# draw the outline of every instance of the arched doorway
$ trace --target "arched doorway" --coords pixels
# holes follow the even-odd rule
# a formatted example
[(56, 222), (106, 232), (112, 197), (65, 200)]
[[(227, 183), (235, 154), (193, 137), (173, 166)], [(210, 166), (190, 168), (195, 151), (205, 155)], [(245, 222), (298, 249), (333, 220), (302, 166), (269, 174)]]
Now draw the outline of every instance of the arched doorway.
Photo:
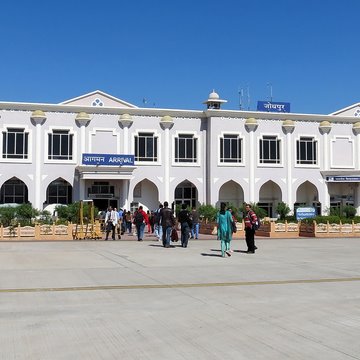
[(281, 188), (273, 181), (269, 180), (261, 186), (259, 193), (259, 199), (258, 206), (262, 208), (266, 211), (268, 217), (275, 218), (277, 214), (276, 211), (277, 204), (282, 201), (282, 195)]
[(28, 189), (25, 183), (19, 179), (14, 177), (5, 182), (1, 187), (0, 198), (0, 203), (3, 204), (13, 203), (22, 204), (28, 202)]
[(174, 199), (175, 205), (179, 205), (184, 203), (188, 205), (190, 208), (195, 207), (197, 207), (198, 203), (198, 192), (196, 186), (191, 182), (187, 180), (186, 180), (178, 184), (178, 185), (175, 189)]
[(229, 181), (223, 184), (219, 190), (219, 195), (218, 200), (217, 207), (219, 207), (220, 203), (223, 202), (234, 205), (235, 207), (239, 208), (243, 205), (244, 201), (244, 193), (242, 188), (239, 184), (232, 180)]
[(135, 186), (133, 192), (133, 201), (131, 204), (131, 211), (135, 211), (135, 209), (142, 205), (145, 211), (150, 210), (154, 210), (158, 208), (159, 202), (159, 196), (158, 189), (154, 183), (147, 179), (144, 179)]
[(296, 196), (296, 201), (294, 205), (294, 211), (296, 214), (296, 209), (301, 206), (311, 206), (315, 207), (317, 215), (321, 214), (321, 205), (319, 201), (319, 198), (318, 191), (315, 185), (308, 181), (306, 181), (300, 185), (297, 189)]

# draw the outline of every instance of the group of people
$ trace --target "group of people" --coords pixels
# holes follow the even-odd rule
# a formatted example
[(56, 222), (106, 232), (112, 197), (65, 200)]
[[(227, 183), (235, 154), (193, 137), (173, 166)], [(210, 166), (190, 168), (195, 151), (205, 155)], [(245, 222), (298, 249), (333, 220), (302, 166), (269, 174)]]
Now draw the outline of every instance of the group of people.
[[(117, 211), (116, 208), (109, 207), (105, 216), (105, 231), (106, 235), (105, 240), (109, 240), (110, 232), (112, 240), (115, 240), (116, 233), (119, 240), (125, 231), (131, 233), (133, 224), (135, 225), (138, 241), (143, 241), (146, 226), (148, 226), (148, 232), (153, 233), (166, 249), (170, 247), (172, 232), (176, 230), (176, 219), (166, 200), (163, 205), (161, 203), (158, 209), (150, 213), (148, 210), (146, 213), (141, 205), (132, 215), (130, 211), (123, 210)], [(235, 217), (225, 203), (221, 203), (220, 209), (217, 215), (217, 236), (221, 243), (221, 254), (223, 258), (226, 255), (230, 257), (232, 252), (231, 245), (232, 235), (236, 226), (236, 221)], [(187, 204), (182, 204), (181, 209), (176, 217), (181, 227), (181, 247), (187, 248), (189, 239), (193, 238), (198, 239), (199, 235), (199, 214), (195, 207), (191, 212), (187, 209)], [(246, 204), (244, 217), (245, 233), (245, 238), (247, 246), (247, 253), (254, 254), (256, 249), (254, 237), (257, 224), (259, 220), (256, 214), (252, 209), (250, 204)]]
[[(133, 225), (136, 227), (137, 241), (143, 241), (146, 225), (148, 228), (148, 233), (153, 233), (159, 241), (162, 241), (164, 247), (169, 248), (171, 241), (171, 234), (176, 225), (176, 220), (173, 211), (169, 208), (169, 204), (166, 200), (164, 204), (160, 204), (158, 210), (144, 212), (143, 206), (138, 207), (132, 215), (130, 211), (123, 210), (117, 211), (116, 208), (109, 207), (105, 215), (105, 240), (109, 240), (109, 234), (114, 241), (117, 234), (119, 240), (121, 235), (127, 231), (131, 234)], [(199, 235), (199, 214), (195, 207), (190, 213), (187, 209), (187, 205), (183, 204), (182, 209), (179, 213), (177, 219), (181, 226), (181, 247), (187, 247), (189, 238), (193, 238), (198, 239)]]
[[(220, 210), (217, 215), (218, 234), (218, 238), (221, 242), (221, 251), (222, 257), (231, 256), (231, 243), (234, 226), (236, 221), (230, 209), (227, 209), (226, 203), (221, 203)], [(247, 253), (254, 254), (256, 249), (254, 236), (255, 238), (256, 225), (259, 220), (256, 214), (252, 209), (250, 204), (246, 204), (245, 207), (244, 221), (245, 231), (245, 238), (247, 246)]]

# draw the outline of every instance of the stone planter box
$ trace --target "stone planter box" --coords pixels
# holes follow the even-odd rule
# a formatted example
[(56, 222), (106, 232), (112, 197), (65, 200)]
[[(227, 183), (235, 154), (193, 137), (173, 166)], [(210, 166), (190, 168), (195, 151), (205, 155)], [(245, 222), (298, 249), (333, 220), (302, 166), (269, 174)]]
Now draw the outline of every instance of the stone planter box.
[(285, 221), (284, 223), (270, 222), (265, 222), (261, 224), (260, 228), (256, 232), (256, 236), (261, 236), (275, 238), (298, 238), (299, 236), (300, 222), (289, 222)]
[(354, 223), (353, 221), (349, 224), (342, 224), (340, 221), (340, 224), (332, 223), (326, 222), (328, 223), (321, 223), (317, 224), (314, 220), (311, 224), (302, 223), (299, 232), (300, 236), (309, 237), (319, 237), (323, 238), (330, 237), (360, 237), (360, 223)]
[[(215, 222), (208, 222), (202, 221), (204, 222), (200, 222), (200, 224), (199, 233), (209, 235), (217, 235), (217, 223)], [(238, 222), (236, 223), (237, 227), (237, 232), (233, 234), (233, 237), (237, 238), (238, 237), (243, 237), (245, 236), (244, 231), (244, 225), (243, 220), (242, 222)]]
[[(25, 240), (71, 240), (76, 239), (80, 240), (84, 238), (88, 238), (91, 230), (90, 226), (83, 225), (82, 230), (79, 225), (74, 224), (64, 225), (44, 225), (36, 224), (33, 226), (27, 226), (21, 227), (20, 225), (7, 227), (0, 226), (0, 240)], [(95, 223), (94, 232), (101, 235), (100, 227), (100, 223)], [(75, 233), (78, 236), (74, 236)]]

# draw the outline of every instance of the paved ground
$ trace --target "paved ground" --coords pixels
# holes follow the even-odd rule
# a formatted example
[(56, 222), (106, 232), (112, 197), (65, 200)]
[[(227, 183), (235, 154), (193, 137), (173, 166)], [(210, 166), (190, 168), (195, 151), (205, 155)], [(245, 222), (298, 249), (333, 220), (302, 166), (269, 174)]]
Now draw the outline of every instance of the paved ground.
[(0, 250), (0, 359), (154, 359), (159, 360), (240, 359), (324, 359), (329, 360), (360, 359), (360, 239), (312, 239), (282, 240), (263, 239), (256, 241), (259, 249), (255, 255), (240, 252), (245, 249), (243, 240), (233, 240), (234, 254), (229, 258), (220, 258), (219, 244), (216, 240), (192, 241), (187, 249), (177, 247), (166, 249), (149, 238), (145, 242), (129, 241), (1, 242)]

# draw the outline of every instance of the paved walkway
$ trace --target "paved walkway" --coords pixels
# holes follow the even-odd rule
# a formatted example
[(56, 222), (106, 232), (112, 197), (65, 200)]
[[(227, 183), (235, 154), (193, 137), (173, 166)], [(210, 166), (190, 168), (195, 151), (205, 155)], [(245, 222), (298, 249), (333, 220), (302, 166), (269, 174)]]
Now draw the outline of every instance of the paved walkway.
[(0, 359), (154, 359), (159, 360), (240, 359), (324, 359), (329, 360), (360, 359), (360, 239), (317, 239), (277, 240), (261, 239), (256, 242), (259, 249), (255, 255), (244, 254), (245, 246), (243, 239), (233, 241), (234, 254), (229, 258), (221, 258), (217, 240), (192, 241), (187, 249), (176, 246), (167, 250), (151, 238), (142, 241), (0, 242)]

